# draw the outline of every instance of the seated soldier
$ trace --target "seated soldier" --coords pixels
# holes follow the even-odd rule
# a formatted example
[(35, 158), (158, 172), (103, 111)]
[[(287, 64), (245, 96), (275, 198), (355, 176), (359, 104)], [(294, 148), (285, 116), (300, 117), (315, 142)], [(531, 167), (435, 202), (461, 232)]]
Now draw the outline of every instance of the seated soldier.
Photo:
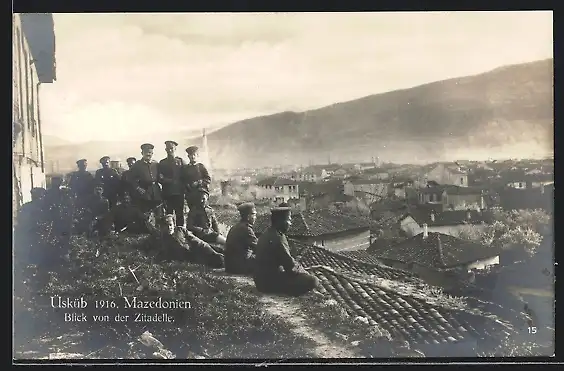
[(255, 251), (257, 243), (257, 238), (253, 230), (253, 226), (256, 219), (256, 209), (254, 203), (243, 203), (238, 208), (241, 219), (238, 223), (231, 228), (227, 236), (225, 247), (225, 266), (226, 272), (236, 274), (251, 275), (255, 257)]
[(319, 284), (317, 278), (307, 272), (294, 260), (289, 251), (289, 245), (285, 234), (291, 225), (291, 211), (287, 204), (283, 203), (271, 210), (271, 220), (272, 224), (260, 237), (257, 243), (255, 264), (253, 277), (257, 290), (264, 293), (283, 294), (294, 296), (302, 295), (314, 289)]
[(114, 207), (111, 212), (111, 216), (114, 226), (115, 231), (119, 233), (136, 234), (155, 234), (159, 232), (148, 220), (143, 212), (135, 205), (131, 201), (131, 197), (129, 193), (124, 193), (121, 203)]
[(101, 185), (97, 185), (94, 190), (94, 194), (88, 201), (86, 211), (84, 215), (84, 218), (88, 226), (86, 233), (90, 236), (95, 234), (99, 236), (107, 236), (111, 230), (111, 223), (112, 223), (110, 215), (109, 201), (103, 196), (104, 189)]
[(201, 197), (199, 203), (196, 203), (191, 206), (187, 216), (187, 224), (186, 228), (190, 231), (197, 237), (208, 243), (224, 245), (226, 241), (225, 237), (220, 234), (218, 223), (212, 208), (208, 204), (208, 200), (209, 194), (207, 190), (200, 190)]
[(177, 227), (173, 215), (167, 215), (163, 224), (164, 231), (163, 236), (164, 244), (167, 253), (170, 253), (174, 258), (183, 259), (199, 264), (203, 264), (212, 268), (224, 268), (224, 256), (216, 251), (207, 243), (197, 237), (192, 233), (183, 227)]

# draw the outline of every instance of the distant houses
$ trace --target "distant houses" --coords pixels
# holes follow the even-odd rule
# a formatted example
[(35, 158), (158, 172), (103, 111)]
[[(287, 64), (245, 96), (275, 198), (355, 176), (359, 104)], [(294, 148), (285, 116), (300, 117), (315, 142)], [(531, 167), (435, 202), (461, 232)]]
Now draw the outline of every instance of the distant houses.
[(275, 202), (287, 202), (292, 199), (300, 199), (299, 187), (299, 183), (296, 181), (282, 177), (274, 176), (258, 181), (257, 184), (263, 192), (256, 198), (269, 199)]
[(464, 187), (453, 185), (436, 185), (419, 189), (418, 201), (420, 205), (431, 203), (441, 204), (445, 210), (452, 209), (466, 208), (470, 206), (475, 206), (479, 208), (486, 208), (486, 200), (485, 193), (481, 188), (473, 187)]
[(479, 228), (485, 225), (493, 222), (493, 217), (492, 213), (486, 211), (468, 210), (458, 210), (438, 212), (434, 210), (427, 211), (419, 209), (411, 210), (399, 219), (400, 228), (407, 236), (414, 236), (420, 234), (427, 228), (428, 232), (435, 232), (449, 235), (457, 237), (462, 229), (467, 225), (473, 225)]
[(443, 185), (454, 185), (462, 187), (468, 187), (468, 176), (467, 172), (463, 171), (456, 165), (447, 166), (446, 164), (438, 164), (424, 175), (425, 181), (433, 181), (439, 184)]
[(359, 194), (357, 193), (364, 193), (373, 195), (383, 197), (387, 196), (390, 188), (390, 182), (378, 179), (366, 179), (358, 177), (352, 177), (343, 181), (344, 191), (344, 195), (354, 196)]

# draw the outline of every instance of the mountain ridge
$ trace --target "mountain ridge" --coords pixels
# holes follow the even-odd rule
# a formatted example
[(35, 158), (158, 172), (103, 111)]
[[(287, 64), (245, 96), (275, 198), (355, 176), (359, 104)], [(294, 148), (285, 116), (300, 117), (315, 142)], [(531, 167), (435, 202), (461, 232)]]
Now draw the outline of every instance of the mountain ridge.
[[(402, 162), (416, 162), (438, 160), (453, 157), (459, 158), (508, 156), (530, 150), (550, 152), (553, 140), (553, 58), (532, 62), (502, 66), (476, 75), (453, 78), (371, 95), (301, 112), (287, 111), (240, 120), (209, 133), (208, 138), (209, 151), (214, 166), (226, 168), (327, 162), (328, 157), (337, 162), (367, 161), (376, 156), (386, 160)], [(58, 146), (57, 154), (46, 142), (46, 157), (69, 157), (72, 146)], [(201, 137), (178, 137), (182, 145), (201, 144)]]

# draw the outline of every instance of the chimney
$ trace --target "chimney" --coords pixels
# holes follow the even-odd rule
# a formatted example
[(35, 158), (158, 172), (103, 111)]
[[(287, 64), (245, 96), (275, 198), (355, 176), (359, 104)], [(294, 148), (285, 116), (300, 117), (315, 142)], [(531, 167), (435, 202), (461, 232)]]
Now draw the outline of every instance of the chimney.
[(227, 181), (221, 181), (220, 185), (221, 187), (221, 192), (222, 196), (227, 196), (228, 194), (228, 186), (229, 182)]
[(543, 183), (540, 183), (540, 193), (543, 194), (545, 193), (545, 188)]
[(467, 220), (470, 220), (471, 218), (471, 210), (468, 209), (466, 212), (466, 216)]
[(445, 261), (442, 246), (442, 244), (440, 240), (440, 235), (435, 235), (436, 243), (440, 259), (440, 260), (444, 265)]
[(425, 222), (423, 225), (423, 237), (424, 239), (428, 237), (428, 226)]
[(486, 208), (485, 203), (485, 197), (483, 193), (482, 193), (480, 197), (480, 210), (484, 210)]
[(433, 209), (430, 214), (430, 220), (433, 222), (435, 222), (435, 213)]
[(301, 197), (299, 200), (299, 210), (303, 212), (307, 211), (307, 201), (306, 197)]

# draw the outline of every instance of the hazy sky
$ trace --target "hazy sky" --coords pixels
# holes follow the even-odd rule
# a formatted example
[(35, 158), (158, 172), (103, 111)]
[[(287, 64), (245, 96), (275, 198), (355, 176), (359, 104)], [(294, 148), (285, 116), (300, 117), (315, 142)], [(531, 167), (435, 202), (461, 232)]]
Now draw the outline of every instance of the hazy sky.
[(433, 81), (484, 72), (503, 65), (525, 62), (552, 57), (552, 12), (440, 12), (430, 13), (174, 14), (55, 14), (57, 82), (41, 86), (41, 110), (45, 133), (73, 141), (108, 139), (108, 131), (113, 139), (122, 140), (135, 133), (135, 140), (150, 140), (158, 133), (224, 125), (241, 119), (288, 110), (301, 111), (391, 90), (410, 87)]

